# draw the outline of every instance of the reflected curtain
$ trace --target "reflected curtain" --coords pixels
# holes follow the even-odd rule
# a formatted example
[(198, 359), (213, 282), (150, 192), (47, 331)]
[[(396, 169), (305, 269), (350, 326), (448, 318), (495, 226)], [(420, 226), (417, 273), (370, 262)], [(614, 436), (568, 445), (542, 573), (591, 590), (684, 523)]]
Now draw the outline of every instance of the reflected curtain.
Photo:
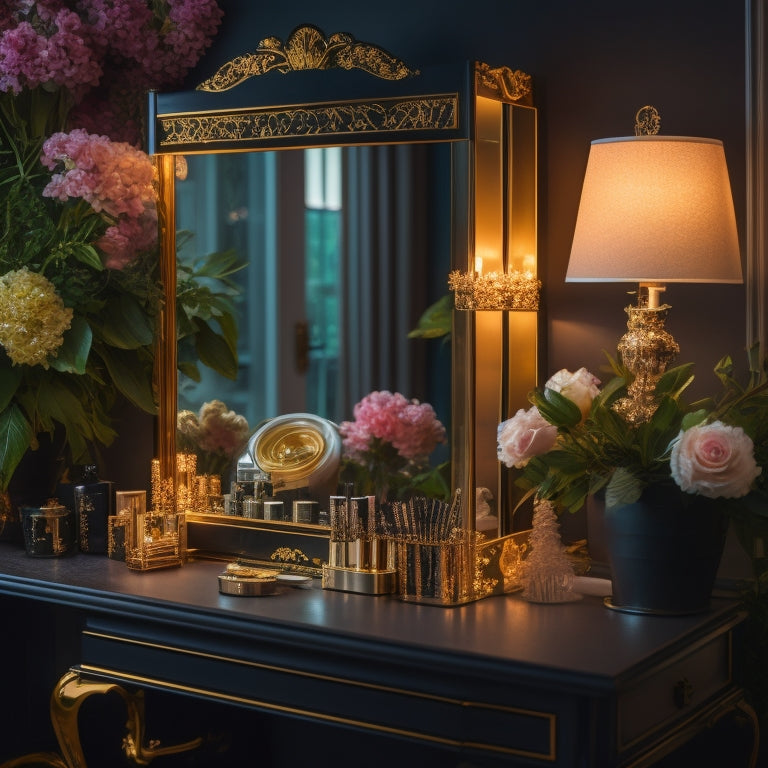
[(430, 182), (431, 149), (426, 145), (394, 145), (348, 148), (343, 153), (344, 193), (344, 222), (342, 266), (342, 315), (341, 330), (342, 360), (355, 361), (339, 374), (340, 402), (347, 418), (352, 418), (352, 406), (370, 391), (386, 389), (424, 400), (429, 399), (423, 347), (407, 337), (433, 299), (430, 289), (430, 230), (434, 231)]

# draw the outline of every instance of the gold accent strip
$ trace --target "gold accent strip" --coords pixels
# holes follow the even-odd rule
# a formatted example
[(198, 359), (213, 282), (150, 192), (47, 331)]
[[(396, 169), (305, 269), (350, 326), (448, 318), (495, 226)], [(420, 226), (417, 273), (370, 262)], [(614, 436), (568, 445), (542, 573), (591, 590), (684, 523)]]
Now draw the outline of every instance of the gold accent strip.
[(296, 137), (329, 136), (349, 137), (355, 135), (383, 133), (403, 133), (424, 130), (454, 130), (458, 124), (458, 94), (439, 95), (406, 97), (342, 103), (309, 105), (298, 107), (261, 108), (186, 116), (182, 115), (159, 116), (160, 135), (159, 146), (199, 144), (213, 145), (226, 142), (264, 141)]
[(83, 663), (78, 668), (97, 674), (111, 675), (135, 682), (144, 682), (194, 694), (204, 694), (212, 698), (261, 706), (267, 709), (308, 716), (323, 720), (364, 727), (378, 731), (411, 736), (448, 745), (470, 747), (554, 761), (556, 757), (556, 714), (475, 701), (465, 700), (322, 674), (303, 671), (280, 666), (150, 642), (84, 629), (83, 635), (105, 640), (173, 652), (189, 656), (214, 660), (306, 678), (336, 683), (454, 705), (468, 709), (484, 709), (544, 719), (549, 723), (549, 739), (550, 749), (548, 753), (535, 752), (479, 742), (466, 742), (414, 732), (316, 712), (233, 695), (116, 671)]
[[(176, 449), (177, 374), (176, 307), (175, 302), (161, 306), (160, 329), (157, 345), (155, 370), (157, 397), (162, 409), (167, 413), (173, 413), (173, 419), (159, 417), (156, 440), (158, 455), (160, 479), (170, 481), (173, 495), (171, 502), (175, 503)], [(165, 298), (176, 296), (175, 184), (174, 184), (176, 160), (175, 155), (159, 155), (153, 158), (158, 171), (159, 231), (161, 244), (159, 270)], [(184, 541), (181, 552), (187, 547)]]
[(274, 70), (284, 74), (293, 71), (339, 68), (346, 70), (360, 69), (381, 79), (398, 80), (418, 74), (417, 70), (411, 70), (406, 64), (375, 45), (357, 41), (348, 33), (336, 33), (327, 38), (321, 30), (311, 24), (297, 27), (290, 35), (284, 45), (278, 37), (269, 37), (260, 41), (255, 52), (239, 56), (220, 67), (214, 75), (197, 86), (197, 90), (212, 92), (225, 91), (254, 76), (258, 76)]

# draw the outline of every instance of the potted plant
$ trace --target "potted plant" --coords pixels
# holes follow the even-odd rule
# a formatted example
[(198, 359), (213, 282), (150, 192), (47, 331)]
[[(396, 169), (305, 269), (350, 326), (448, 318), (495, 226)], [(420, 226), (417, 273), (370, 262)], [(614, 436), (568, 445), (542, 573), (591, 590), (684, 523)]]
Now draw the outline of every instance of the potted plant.
[(589, 496), (604, 493), (607, 531), (616, 539), (608, 546), (616, 607), (639, 612), (682, 613), (706, 609), (723, 547), (728, 519), (756, 522), (767, 519), (768, 504), (754, 502), (766, 497), (762, 470), (768, 449), (768, 385), (764, 369), (751, 354), (748, 380), (743, 384), (735, 377), (732, 359), (723, 357), (714, 370), (723, 387), (716, 396), (688, 403), (684, 396), (694, 377), (691, 364), (671, 368), (657, 381), (654, 411), (646, 421), (630, 424), (615, 405), (627, 396), (633, 375), (616, 359), (609, 358), (614, 376), (603, 386), (587, 370), (558, 372), (542, 389), (531, 393), (532, 406), (498, 426), (498, 456), (506, 465), (521, 470), (516, 483), (530, 494), (553, 501), (561, 510), (581, 510)]

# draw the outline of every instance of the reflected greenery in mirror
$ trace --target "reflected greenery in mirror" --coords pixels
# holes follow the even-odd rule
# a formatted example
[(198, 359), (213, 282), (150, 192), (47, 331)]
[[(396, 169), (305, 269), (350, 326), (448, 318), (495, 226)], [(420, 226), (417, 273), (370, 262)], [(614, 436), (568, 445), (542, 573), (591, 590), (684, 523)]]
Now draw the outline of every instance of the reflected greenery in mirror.
[[(176, 181), (176, 197), (179, 363), (179, 408), (196, 411), (203, 402), (219, 397), (254, 425), (282, 413), (311, 412), (337, 422), (353, 418), (353, 406), (371, 391), (388, 390), (435, 404), (444, 423), (449, 419), (450, 345), (408, 338), (423, 312), (443, 290), (450, 265), (450, 203), (448, 186), (434, 191), (433, 181), (448, 174), (450, 158), (445, 148), (407, 145), (400, 147), (337, 147), (277, 153), (194, 155), (187, 157), (185, 179)], [(195, 307), (196, 317), (188, 317), (188, 308)]]

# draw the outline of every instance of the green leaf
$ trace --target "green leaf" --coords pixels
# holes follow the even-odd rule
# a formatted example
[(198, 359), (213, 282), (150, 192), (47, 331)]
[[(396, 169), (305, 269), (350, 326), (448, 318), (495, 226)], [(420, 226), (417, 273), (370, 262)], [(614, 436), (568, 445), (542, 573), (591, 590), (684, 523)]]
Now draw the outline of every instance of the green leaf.
[(681, 429), (684, 431), (690, 428), (704, 423), (708, 415), (708, 411), (701, 409), (684, 415), (681, 424)]
[(414, 329), (408, 333), (408, 338), (439, 338), (450, 334), (452, 329), (452, 321), (453, 299), (451, 295), (446, 294), (424, 311)]
[(0, 490), (6, 491), (15, 470), (25, 453), (29, 448), (34, 435), (32, 428), (20, 408), (14, 404), (0, 412)]
[(192, 380), (199, 383), (201, 380), (200, 370), (196, 364), (192, 362), (178, 361), (178, 371)]
[(86, 265), (96, 270), (103, 270), (104, 267), (100, 256), (94, 247), (85, 243), (79, 243), (73, 245), (68, 249), (77, 260)]
[(23, 377), (23, 368), (20, 366), (14, 366), (4, 351), (0, 348), (0, 411), (4, 411), (11, 401), (21, 382)]
[(221, 335), (227, 344), (233, 356), (237, 359), (237, 352), (238, 330), (236, 321), (233, 315), (229, 314), (225, 314), (217, 318), (221, 331)]
[(71, 327), (64, 335), (64, 339), (56, 357), (50, 360), (51, 367), (61, 372), (67, 373), (84, 374), (86, 370), (86, 366), (92, 343), (92, 331), (85, 319), (76, 315), (72, 320)]
[(107, 368), (110, 376), (116, 388), (133, 403), (146, 412), (152, 414), (157, 413), (157, 408), (152, 387), (151, 375), (141, 363), (137, 364), (137, 356), (129, 352), (113, 348), (105, 347), (99, 349), (99, 353)]
[(238, 371), (238, 361), (224, 337), (214, 332), (208, 324), (198, 319), (198, 330), (195, 336), (195, 346), (201, 362), (223, 376), (232, 380), (236, 379)]
[(542, 393), (537, 393), (534, 399), (540, 414), (552, 424), (561, 427), (574, 427), (582, 421), (582, 413), (578, 406), (572, 401), (558, 392), (546, 387)]
[(144, 309), (136, 299), (123, 293), (115, 300), (110, 301), (105, 307), (101, 316), (102, 321), (98, 328), (100, 335), (110, 346), (128, 350), (135, 349), (152, 344), (154, 340), (154, 328)]
[(694, 366), (691, 362), (668, 370), (660, 378), (656, 387), (656, 394), (659, 396), (668, 395), (674, 398), (678, 398), (683, 391), (693, 382), (694, 378), (693, 372)]
[(629, 471), (622, 467), (618, 467), (613, 473), (606, 487), (606, 508), (612, 508), (627, 504), (633, 503), (639, 499), (643, 488), (642, 483)]

